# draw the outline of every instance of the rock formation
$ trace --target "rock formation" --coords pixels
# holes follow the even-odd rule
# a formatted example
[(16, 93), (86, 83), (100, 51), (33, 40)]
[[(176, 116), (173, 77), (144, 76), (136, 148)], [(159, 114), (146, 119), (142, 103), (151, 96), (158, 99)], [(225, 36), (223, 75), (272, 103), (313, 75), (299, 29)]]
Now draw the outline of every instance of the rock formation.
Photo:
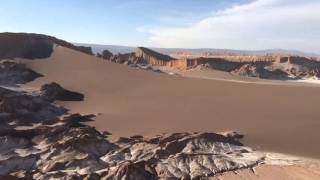
[(0, 33), (0, 59), (5, 59), (22, 58), (31, 59), (46, 58), (50, 57), (53, 50), (54, 45), (58, 45), (62, 46), (88, 54), (92, 55), (92, 50), (88, 47), (76, 46), (72, 44), (54, 37), (38, 34), (16, 33)]
[(121, 64), (127, 64), (125, 65), (136, 64), (140, 64), (142, 62), (141, 59), (137, 58), (134, 53), (129, 53), (125, 54), (117, 54), (112, 56), (108, 59), (109, 61)]
[(183, 70), (196, 68), (201, 69), (211, 69), (228, 72), (236, 75), (261, 78), (265, 79), (284, 80), (310, 78), (320, 78), (320, 62), (312, 58), (293, 56), (269, 55), (235, 55), (237, 54), (226, 55), (220, 54), (216, 56), (208, 57), (194, 57), (190, 58), (186, 57), (178, 59), (159, 53), (147, 48), (140, 47), (133, 53), (112, 55), (108, 50), (105, 50), (103, 54), (97, 56), (116, 63), (134, 66), (132, 65), (142, 65), (148, 69), (153, 69), (153, 67), (164, 66)]
[(43, 85), (41, 88), (41, 92), (42, 96), (52, 101), (56, 100), (67, 101), (81, 101), (84, 99), (84, 95), (80, 93), (67, 90), (62, 87), (58, 84), (54, 82), (52, 83)]
[(103, 51), (101, 57), (102, 55), (102, 58), (106, 59), (110, 59), (113, 55), (109, 50), (105, 50)]
[(174, 60), (175, 59), (167, 55), (162, 54), (147, 48), (140, 47), (135, 50), (137, 51), (133, 53), (121, 54), (113, 55), (107, 50), (103, 51), (103, 53), (97, 56), (116, 63), (131, 65), (129, 64), (139, 64), (155, 66), (166, 66), (166, 64), (172, 60)]
[(320, 62), (309, 59), (302, 57), (289, 57), (285, 58), (281, 58), (277, 61), (263, 63), (263, 62), (246, 63), (239, 67), (231, 71), (231, 73), (238, 75), (252, 77), (256, 77), (265, 79), (286, 80), (294, 79), (311, 78), (320, 78)]
[(189, 69), (196, 68), (201, 69), (205, 68), (223, 71), (242, 76), (255, 77), (264, 79), (285, 80), (295, 79), (314, 78), (320, 78), (320, 61), (315, 60), (311, 58), (294, 56), (281, 56), (277, 55), (271, 56), (272, 55), (264, 56), (237, 56), (233, 55), (231, 56), (226, 56), (206, 57), (188, 58), (177, 60), (175, 60), (170, 63), (170, 67), (175, 67), (181, 69)]
[(250, 64), (245, 64), (238, 68), (232, 71), (231, 73), (234, 74), (242, 76), (253, 77), (255, 77), (263, 79), (267, 79), (282, 80), (280, 79), (286, 80), (291, 79), (291, 78), (288, 73), (285, 72), (279, 69), (267, 69), (264, 63), (252, 63)]
[(23, 84), (32, 81), (37, 78), (40, 77), (42, 77), (43, 76), (29, 69), (23, 64), (11, 61), (1, 61), (0, 64), (0, 85), (8, 85)]
[(168, 62), (169, 62), (175, 59), (167, 55), (162, 54), (147, 48), (142, 47), (138, 47), (135, 53), (135, 56), (143, 60), (144, 63), (146, 64), (160, 66), (166, 66)]

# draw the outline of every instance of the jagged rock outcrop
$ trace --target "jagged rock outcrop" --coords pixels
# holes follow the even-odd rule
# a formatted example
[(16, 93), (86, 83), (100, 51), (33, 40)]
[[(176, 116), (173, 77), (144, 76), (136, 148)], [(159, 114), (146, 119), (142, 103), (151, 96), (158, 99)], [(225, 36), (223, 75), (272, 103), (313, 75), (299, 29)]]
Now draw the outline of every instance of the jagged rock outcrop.
[(56, 100), (67, 101), (81, 101), (84, 99), (84, 95), (80, 93), (67, 90), (62, 87), (58, 84), (54, 82), (51, 83), (42, 85), (41, 90), (41, 95), (47, 99), (52, 101)]
[(142, 47), (138, 47), (136, 50), (135, 55), (137, 57), (143, 59), (144, 63), (151, 65), (164, 66), (166, 66), (168, 62), (169, 62), (175, 59), (167, 55), (159, 53), (150, 49)]
[(54, 45), (58, 45), (62, 46), (91, 55), (93, 54), (91, 48), (89, 47), (76, 46), (72, 44), (54, 37), (40, 34), (16, 33), (0, 33), (0, 59), (7, 59), (20, 58), (31, 59), (46, 58), (50, 57), (53, 50)]
[(255, 77), (265, 79), (284, 80), (293, 79), (295, 78), (290, 77), (289, 74), (284, 71), (283, 71), (280, 69), (276, 69), (266, 68), (269, 66), (264, 66), (264, 64), (257, 64), (254, 63), (250, 64), (246, 64), (237, 69), (233, 70), (232, 73), (232, 74), (241, 75), (239, 76)]
[(105, 59), (110, 59), (113, 55), (109, 50), (105, 50), (103, 51), (101, 56)]
[(128, 53), (126, 54), (118, 54), (114, 55), (109, 58), (109, 61), (114, 62), (120, 64), (124, 64), (128, 65), (133, 64), (137, 64), (142, 63), (141, 59), (137, 58), (134, 53)]
[(223, 71), (242, 76), (255, 77), (264, 79), (285, 80), (309, 78), (320, 78), (320, 62), (314, 59), (310, 58), (294, 56), (264, 55), (222, 55), (210, 57), (197, 57), (176, 59), (167, 55), (162, 54), (147, 48), (140, 47), (133, 53), (112, 55), (109, 51), (105, 50), (105, 55), (98, 55), (110, 61), (121, 64), (134, 65), (136, 66), (143, 65), (143, 68), (152, 69), (157, 66), (165, 66), (180, 69), (191, 69), (195, 68), (200, 69), (211, 69)]
[(279, 61), (260, 63), (256, 62), (252, 63), (246, 63), (239, 67), (231, 71), (231, 73), (242, 76), (255, 77), (266, 79), (285, 80), (295, 79), (312, 78), (320, 78), (320, 62), (306, 58), (302, 57), (279, 57)]
[(134, 53), (120, 54), (112, 55), (108, 50), (104, 50), (102, 54), (98, 54), (98, 57), (101, 57), (110, 61), (121, 64), (128, 64), (126, 65), (135, 64), (151, 65), (156, 66), (166, 66), (167, 63), (175, 59), (167, 55), (162, 54), (147, 48), (142, 47), (138, 47)]
[(109, 177), (117, 177), (120, 171), (123, 177), (128, 178), (131, 173), (124, 173), (134, 169), (144, 175), (145, 173), (145, 178), (157, 177), (153, 179), (162, 178), (185, 179), (196, 179), (214, 176), (225, 171), (233, 170), (241, 168), (249, 168), (258, 164), (263, 157), (261, 154), (253, 152), (252, 149), (242, 146), (235, 138), (213, 133), (177, 133), (171, 134), (162, 135), (150, 138), (142, 138), (130, 139), (133, 141), (124, 143), (118, 142), (121, 149), (113, 151), (101, 158), (115, 168), (109, 173)]
[(55, 105), (40, 96), (33, 96), (23, 93), (15, 92), (1, 88), (0, 91), (0, 110), (2, 127), (6, 127), (8, 124), (12, 123), (14, 124), (18, 122), (21, 126), (21, 124), (29, 125), (34, 123), (38, 123), (44, 121), (55, 119), (59, 116), (64, 114), (68, 111), (61, 107)]
[(28, 68), (23, 64), (11, 61), (4, 61), (0, 62), (0, 85), (8, 85), (23, 84), (34, 80), (37, 78), (42, 77), (42, 75), (37, 73), (32, 70)]

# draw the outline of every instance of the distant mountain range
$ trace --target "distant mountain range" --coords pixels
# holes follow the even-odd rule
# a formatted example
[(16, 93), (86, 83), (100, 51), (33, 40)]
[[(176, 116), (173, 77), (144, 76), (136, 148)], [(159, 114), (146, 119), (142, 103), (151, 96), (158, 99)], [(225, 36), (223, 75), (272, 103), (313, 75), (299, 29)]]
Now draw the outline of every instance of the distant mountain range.
[[(184, 48), (159, 48), (147, 47), (158, 52), (165, 54), (171, 54), (179, 52), (187, 52), (192, 54), (213, 53), (224, 53), (245, 54), (255, 55), (276, 54), (287, 54), (301, 56), (315, 56), (319, 58), (320, 54), (314, 53), (310, 53), (297, 50), (274, 49), (260, 50), (255, 51), (243, 50), (222, 49), (208, 48), (192, 49)], [(104, 50), (108, 50), (114, 54), (123, 53), (127, 53), (134, 52), (136, 48), (137, 47), (129, 46), (107, 45), (92, 44), (78, 43), (74, 43), (75, 45), (86, 46), (91, 46), (94, 54), (100, 53)]]

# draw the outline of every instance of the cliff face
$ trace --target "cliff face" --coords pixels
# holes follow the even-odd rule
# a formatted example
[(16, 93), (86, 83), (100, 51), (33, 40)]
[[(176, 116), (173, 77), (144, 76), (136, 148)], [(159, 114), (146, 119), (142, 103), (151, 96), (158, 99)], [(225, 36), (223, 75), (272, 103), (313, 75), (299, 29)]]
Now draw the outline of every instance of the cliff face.
[(112, 55), (109, 50), (104, 50), (102, 54), (98, 54), (98, 57), (100, 57), (113, 62), (121, 64), (144, 64), (158, 66), (166, 66), (175, 59), (171, 57), (170, 56), (162, 54), (146, 48), (140, 47), (135, 50), (137, 51), (133, 53), (121, 54)]
[(54, 44), (62, 46), (88, 54), (92, 55), (92, 51), (90, 47), (76, 46), (72, 44), (54, 37), (39, 34), (17, 33), (0, 33), (0, 59), (20, 58), (33, 59), (42, 58), (46, 58), (50, 57), (51, 53), (53, 52), (53, 48)]
[(162, 54), (147, 48), (142, 47), (138, 47), (135, 53), (136, 57), (143, 59), (144, 63), (151, 65), (164, 66), (165, 66), (171, 61), (175, 59), (167, 55)]
[(236, 54), (228, 55), (220, 55), (205, 57), (199, 57), (195, 56), (193, 57), (183, 56), (177, 57), (178, 59), (165, 55), (143, 47), (138, 47), (135, 53), (113, 55), (107, 50), (100, 56), (110, 61), (122, 64), (140, 64), (152, 66), (165, 66), (184, 70), (199, 67), (223, 71), (242, 76), (255, 77), (265, 79), (288, 79), (315, 78), (320, 78), (320, 62), (314, 59), (305, 57), (293, 56), (271, 55), (234, 55)]
[(176, 60), (170, 62), (168, 66), (179, 69), (190, 69), (198, 67), (223, 71), (242, 76), (255, 77), (265, 79), (281, 79), (285, 80), (290, 79), (318, 78), (320, 78), (320, 63), (317, 59), (305, 57), (295, 56), (269, 55), (265, 56), (255, 55), (251, 56), (245, 55), (218, 55), (220, 56), (202, 57), (186, 57)]
[(236, 69), (232, 70), (232, 73), (243, 76), (256, 77), (267, 79), (291, 79), (312, 78), (320, 78), (320, 62), (315, 60), (310, 59), (305, 57), (291, 56), (286, 56), (284, 57), (280, 56), (274, 61), (263, 63), (246, 63)]

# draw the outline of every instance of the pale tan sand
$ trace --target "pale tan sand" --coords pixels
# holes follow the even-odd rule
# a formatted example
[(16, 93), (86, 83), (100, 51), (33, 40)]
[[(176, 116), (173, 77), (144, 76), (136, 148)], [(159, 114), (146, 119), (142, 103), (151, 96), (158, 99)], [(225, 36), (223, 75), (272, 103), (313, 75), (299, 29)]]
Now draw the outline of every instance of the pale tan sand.
[(116, 136), (125, 136), (137, 134), (147, 135), (165, 132), (203, 131), (218, 132), (229, 130), (236, 130), (247, 134), (245, 141), (247, 145), (265, 150), (320, 158), (320, 114), (319, 110), (320, 104), (320, 87), (282, 85), (250, 84), (210, 80), (186, 78), (134, 69), (126, 66), (107, 62), (100, 59), (61, 47), (57, 47), (52, 57), (47, 60), (26, 61), (27, 65), (36, 71), (46, 76), (27, 85), (37, 87), (48, 82), (56, 81), (68, 89), (80, 92), (85, 94), (85, 101), (73, 103), (60, 103), (75, 112), (90, 113), (102, 113), (93, 124), (100, 130), (108, 130)]
[(244, 180), (242, 179), (249, 180), (316, 180), (320, 179), (320, 167), (309, 167), (296, 165), (286, 166), (279, 166), (263, 165), (255, 168), (254, 169), (254, 173), (252, 170), (248, 169), (241, 170), (234, 172), (228, 172), (220, 176), (213, 178), (213, 180)]

